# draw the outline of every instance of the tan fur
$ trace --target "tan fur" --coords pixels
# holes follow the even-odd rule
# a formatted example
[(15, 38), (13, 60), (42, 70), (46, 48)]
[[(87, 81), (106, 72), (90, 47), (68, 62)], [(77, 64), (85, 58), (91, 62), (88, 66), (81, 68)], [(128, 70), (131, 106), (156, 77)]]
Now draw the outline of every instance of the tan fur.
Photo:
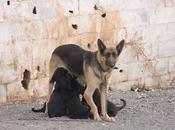
[[(102, 78), (97, 77), (95, 74), (94, 68), (91, 67), (87, 65), (87, 67), (85, 64), (84, 68), (85, 74), (85, 80), (87, 87), (84, 93), (84, 97), (87, 102), (90, 106), (91, 110), (94, 115), (94, 120), (99, 121), (101, 120), (100, 116), (99, 116), (97, 108), (95, 104), (94, 103), (92, 96), (96, 88), (98, 88), (100, 90), (101, 96), (102, 112), (102, 116), (108, 121), (114, 121), (114, 119), (109, 117), (106, 111), (106, 97), (108, 90), (109, 83), (111, 75), (111, 70), (110, 70), (106, 72), (102, 72), (101, 77)], [(106, 69), (105, 62), (105, 57), (103, 57), (98, 54), (97, 57), (97, 59), (102, 66), (104, 70)]]
[(107, 68), (105, 64), (106, 59), (103, 55), (102, 57), (98, 51), (97, 56), (98, 57), (96, 57), (98, 61), (101, 65), (103, 69), (104, 70), (108, 69)]

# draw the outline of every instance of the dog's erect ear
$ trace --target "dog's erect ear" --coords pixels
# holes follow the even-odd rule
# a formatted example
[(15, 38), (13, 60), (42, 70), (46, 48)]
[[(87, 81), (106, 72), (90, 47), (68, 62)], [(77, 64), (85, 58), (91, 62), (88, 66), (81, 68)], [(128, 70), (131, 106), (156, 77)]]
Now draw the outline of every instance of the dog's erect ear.
[(98, 45), (98, 49), (101, 54), (103, 53), (106, 48), (106, 47), (102, 41), (100, 40), (102, 39), (98, 39), (97, 43)]
[(119, 56), (124, 46), (125, 40), (121, 40), (117, 46), (116, 47), (118, 54)]

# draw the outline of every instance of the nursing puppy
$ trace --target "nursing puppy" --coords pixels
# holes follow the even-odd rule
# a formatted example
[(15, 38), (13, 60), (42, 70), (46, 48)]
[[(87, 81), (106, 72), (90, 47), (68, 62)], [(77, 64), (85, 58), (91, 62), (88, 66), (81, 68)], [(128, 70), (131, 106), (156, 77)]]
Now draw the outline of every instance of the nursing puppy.
[(75, 78), (70, 75), (67, 70), (66, 70), (62, 68), (58, 68), (55, 72), (50, 82), (53, 83), (55, 82), (55, 88), (52, 94), (48, 103), (48, 113), (49, 117), (51, 117), (67, 115), (71, 118), (75, 118), (73, 119), (80, 118), (88, 118), (90, 115), (90, 111), (87, 106), (83, 105), (80, 100), (79, 98), (79, 94), (85, 89), (75, 80)]
[[(94, 116), (94, 120), (100, 121), (101, 119), (99, 115), (98, 109), (93, 100), (93, 94), (96, 89), (99, 89), (100, 94), (101, 110), (101, 114), (104, 118), (105, 120), (110, 121), (114, 121), (115, 119), (108, 116), (107, 112), (106, 99), (107, 92), (109, 88), (110, 81), (113, 69), (114, 69), (116, 63), (119, 56), (122, 51), (125, 41), (123, 40), (119, 42), (120, 43), (116, 45), (116, 47), (107, 48), (103, 42), (102, 40), (98, 39), (97, 43), (98, 47), (98, 51), (94, 52), (89, 51), (85, 50), (79, 46), (72, 44), (63, 45), (56, 48), (52, 54), (50, 61), (49, 70), (50, 68), (50, 79), (51, 79), (57, 67), (62, 67), (68, 70), (71, 74), (75, 75), (78, 79), (77, 80), (83, 85), (87, 86), (83, 96), (90, 107), (92, 112)], [(48, 101), (53, 88), (53, 84), (54, 83), (50, 82), (49, 88)]]

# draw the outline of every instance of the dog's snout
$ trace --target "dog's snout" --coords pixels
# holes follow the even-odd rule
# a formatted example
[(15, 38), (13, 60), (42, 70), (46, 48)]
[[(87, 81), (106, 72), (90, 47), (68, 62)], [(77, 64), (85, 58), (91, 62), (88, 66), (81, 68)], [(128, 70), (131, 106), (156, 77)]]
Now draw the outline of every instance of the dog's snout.
[(115, 64), (110, 64), (110, 67), (113, 68), (115, 67)]

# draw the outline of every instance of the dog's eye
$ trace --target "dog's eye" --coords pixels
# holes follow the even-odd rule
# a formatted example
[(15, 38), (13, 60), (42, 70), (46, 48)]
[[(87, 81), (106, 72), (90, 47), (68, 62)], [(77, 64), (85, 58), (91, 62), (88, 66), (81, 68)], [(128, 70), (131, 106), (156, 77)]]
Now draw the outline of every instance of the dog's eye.
[(110, 57), (111, 55), (112, 54), (108, 52), (107, 54), (106, 52), (106, 57)]

